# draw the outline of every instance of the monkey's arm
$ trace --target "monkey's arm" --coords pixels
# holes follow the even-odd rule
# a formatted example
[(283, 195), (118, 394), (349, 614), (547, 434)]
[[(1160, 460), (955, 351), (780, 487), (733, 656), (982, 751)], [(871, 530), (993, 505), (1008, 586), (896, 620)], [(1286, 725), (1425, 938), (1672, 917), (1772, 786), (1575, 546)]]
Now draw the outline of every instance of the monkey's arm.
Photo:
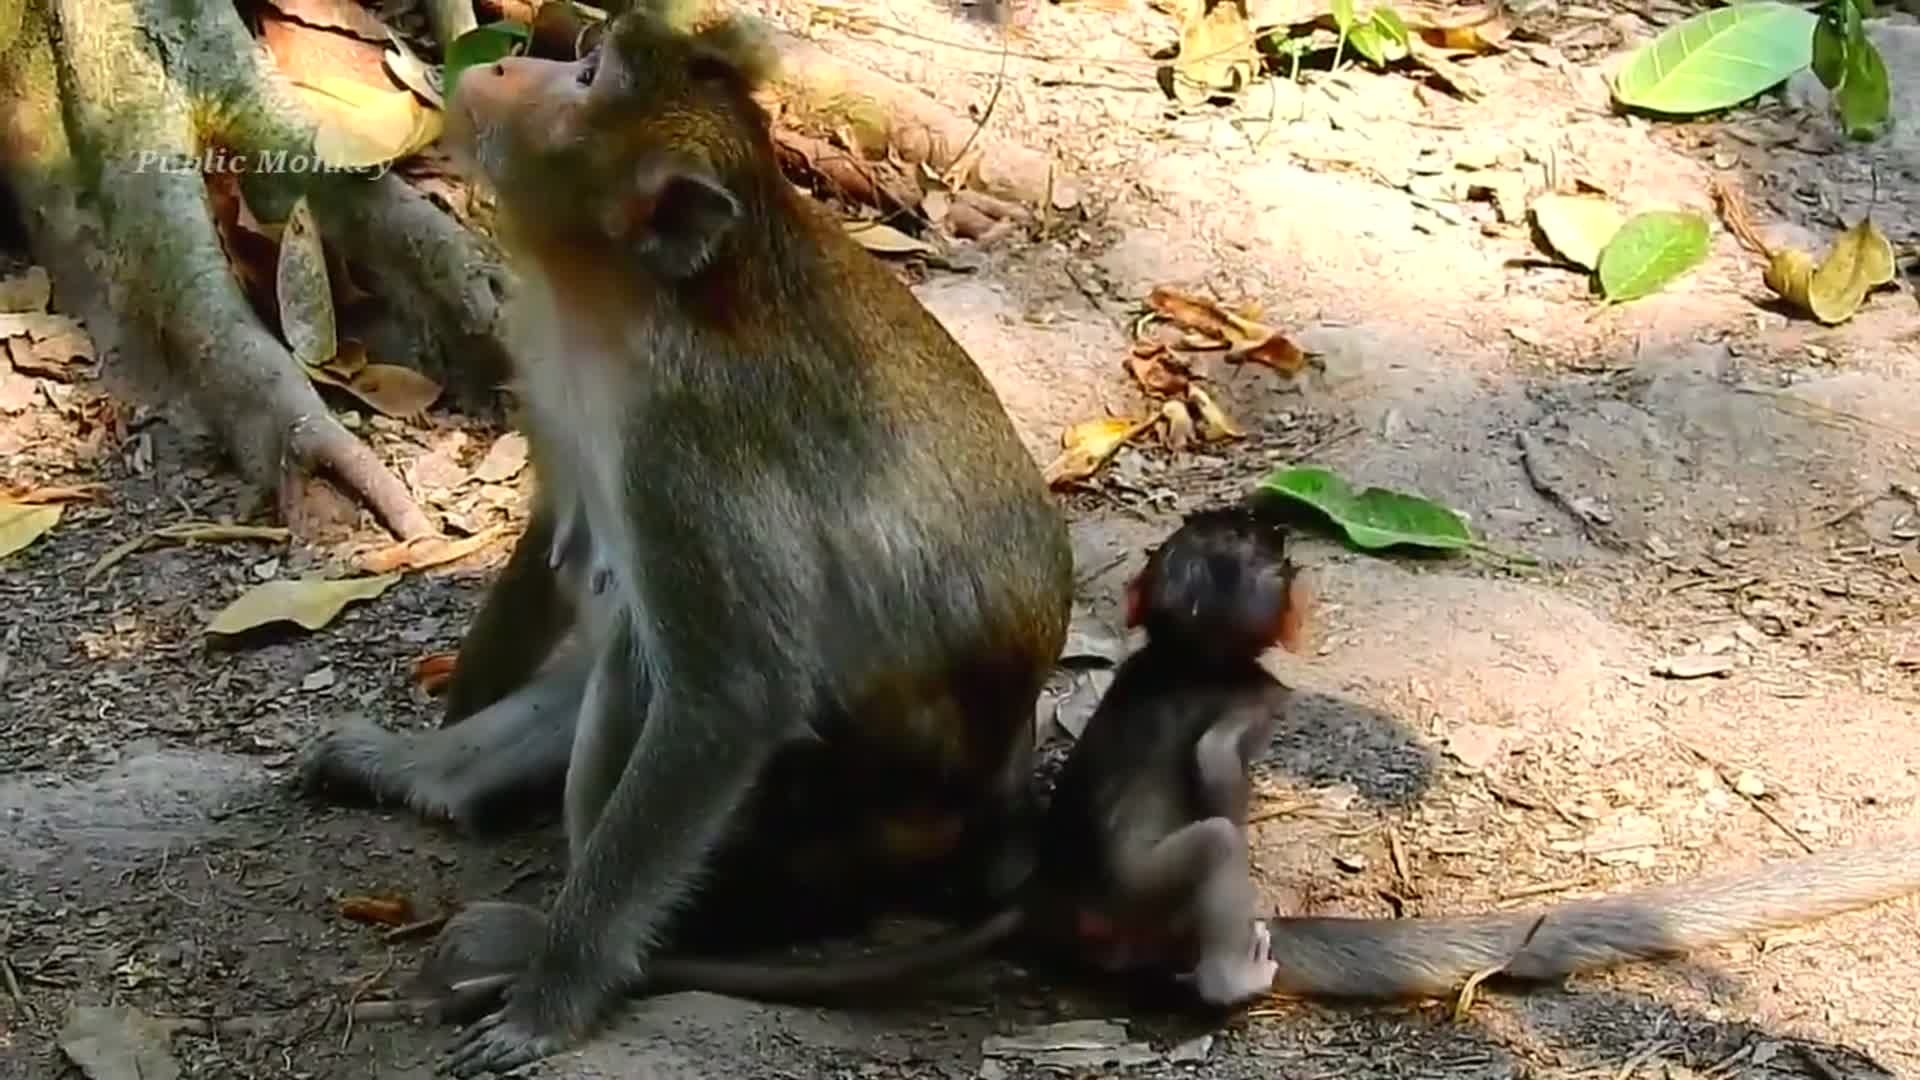
[[(806, 712), (784, 701), (775, 706), (768, 691), (778, 673), (732, 668), (714, 658), (687, 663), (688, 681), (657, 680), (642, 721), (632, 707), (633, 665), (641, 656), (631, 619), (624, 612), (604, 638), (582, 709), (581, 749), (597, 755), (632, 746), (609, 792), (590, 790), (597, 772), (577, 757), (568, 777), (569, 834), (584, 834), (549, 917), (547, 936), (526, 973), (512, 984), (500, 1009), (463, 1032), (447, 1063), (458, 1077), (509, 1069), (558, 1052), (586, 1035), (628, 987), (643, 979), (652, 943), (667, 916), (687, 895), (790, 723)], [(702, 670), (732, 681), (697, 678)]]
[(1192, 749), (1199, 795), (1206, 815), (1222, 817), (1243, 828), (1247, 821), (1251, 790), (1250, 770), (1271, 741), (1282, 699), (1271, 692), (1235, 694), (1218, 720), (1201, 735)]
[(448, 689), (443, 725), (453, 725), (491, 705), (530, 680), (574, 621), (573, 605), (555, 575), (549, 555), (555, 547), (558, 515), (553, 494), (542, 491), (535, 498), (531, 519), (463, 639)]

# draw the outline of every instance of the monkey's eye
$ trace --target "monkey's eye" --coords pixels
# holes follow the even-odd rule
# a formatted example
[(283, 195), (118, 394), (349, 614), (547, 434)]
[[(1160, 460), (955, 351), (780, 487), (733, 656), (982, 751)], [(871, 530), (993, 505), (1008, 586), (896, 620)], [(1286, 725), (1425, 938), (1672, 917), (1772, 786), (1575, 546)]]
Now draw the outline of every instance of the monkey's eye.
[(591, 86), (599, 67), (601, 56), (601, 49), (597, 45), (578, 61), (579, 67), (576, 80), (581, 87)]

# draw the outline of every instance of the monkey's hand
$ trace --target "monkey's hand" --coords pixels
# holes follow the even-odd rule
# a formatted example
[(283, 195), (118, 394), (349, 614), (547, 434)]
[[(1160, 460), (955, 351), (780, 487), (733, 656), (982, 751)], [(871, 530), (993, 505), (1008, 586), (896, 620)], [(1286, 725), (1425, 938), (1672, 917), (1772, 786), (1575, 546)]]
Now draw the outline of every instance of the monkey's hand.
[(455, 820), (458, 816), (451, 800), (434, 796), (431, 781), (418, 766), (408, 736), (385, 729), (356, 713), (337, 720), (303, 749), (298, 765), (297, 783), (304, 793), (370, 801), (385, 805), (403, 805), (429, 818)]

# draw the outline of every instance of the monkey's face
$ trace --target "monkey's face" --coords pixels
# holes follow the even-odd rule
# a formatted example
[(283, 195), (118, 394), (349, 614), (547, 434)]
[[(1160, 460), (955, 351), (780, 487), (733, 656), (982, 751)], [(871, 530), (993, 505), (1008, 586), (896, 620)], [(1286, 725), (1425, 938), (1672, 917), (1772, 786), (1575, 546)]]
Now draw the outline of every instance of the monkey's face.
[(468, 169), (486, 180), (521, 238), (578, 253), (608, 244), (625, 249), (656, 272), (679, 276), (704, 264), (717, 234), (729, 227), (741, 209), (729, 190), (739, 178), (758, 175), (771, 158), (764, 116), (750, 98), (753, 82), (767, 71), (769, 53), (753, 24), (731, 19), (690, 34), (655, 13), (637, 10), (619, 19), (589, 54), (571, 62), (519, 57), (464, 71), (448, 105), (447, 144)]

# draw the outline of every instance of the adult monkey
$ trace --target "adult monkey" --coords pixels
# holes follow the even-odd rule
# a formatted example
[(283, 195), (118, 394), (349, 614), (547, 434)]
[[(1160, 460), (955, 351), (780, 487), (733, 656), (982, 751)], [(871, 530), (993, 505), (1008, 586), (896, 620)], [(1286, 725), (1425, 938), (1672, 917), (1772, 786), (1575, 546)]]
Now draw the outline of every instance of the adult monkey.
[[(449, 728), (409, 735), (351, 722), (322, 737), (304, 763), (308, 785), (406, 803), (421, 812), (472, 822), (502, 796), (563, 778), (571, 866), (532, 955), (519, 955), (496, 904), (449, 923), (439, 948), (515, 969), (499, 1009), (468, 1029), (447, 1064), (458, 1076), (513, 1068), (586, 1037), (664, 942), (701, 948), (701, 927), (752, 926), (766, 905), (869, 908), (930, 881), (959, 882), (975, 910), (1000, 901), (1024, 878), (1024, 823), (1031, 811), (1032, 705), (1064, 641), (1073, 578), (1065, 525), (991, 387), (965, 353), (899, 281), (784, 180), (752, 88), (771, 56), (745, 22), (692, 27), (686, 4), (654, 3), (620, 16), (597, 51), (571, 63), (518, 58), (465, 72), (448, 111), (450, 141), (491, 184), (521, 277), (515, 356), (543, 492), (533, 521), (461, 652), (501, 666), (461, 686)], [(694, 921), (674, 918), (697, 891)]]

